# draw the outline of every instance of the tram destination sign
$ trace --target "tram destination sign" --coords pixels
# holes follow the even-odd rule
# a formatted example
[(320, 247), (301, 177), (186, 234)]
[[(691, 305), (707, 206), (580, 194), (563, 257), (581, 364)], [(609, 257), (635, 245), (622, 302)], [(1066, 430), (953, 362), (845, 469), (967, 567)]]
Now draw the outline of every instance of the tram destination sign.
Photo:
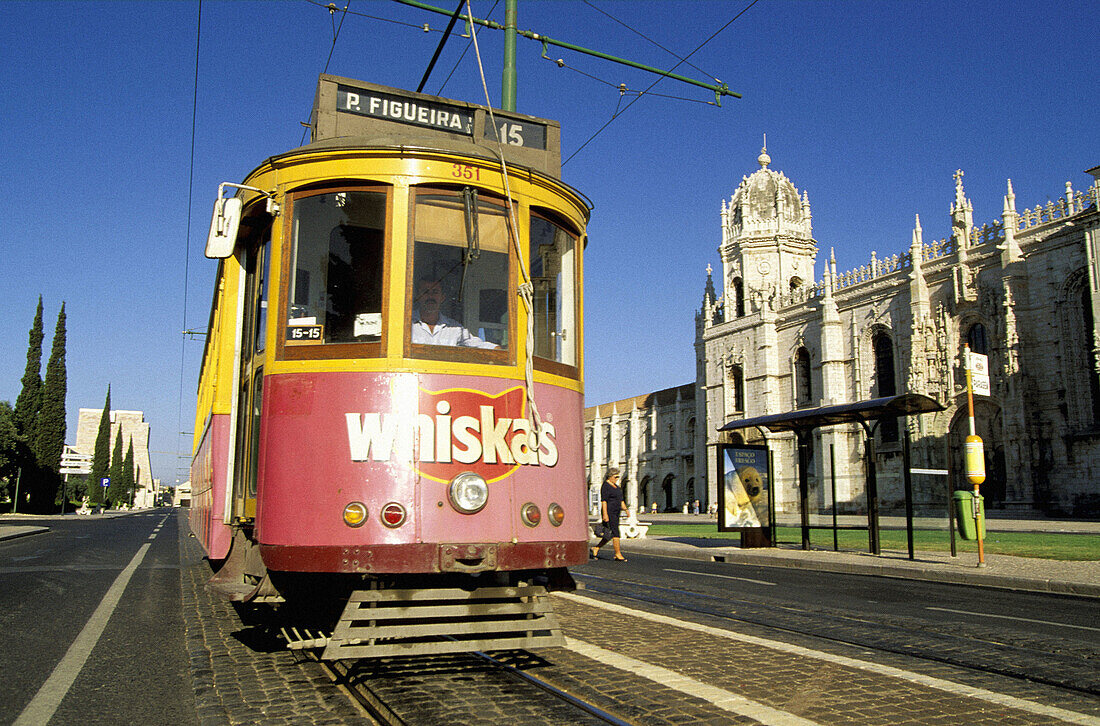
[[(343, 112), (382, 120), (438, 130), (471, 137), (474, 133), (474, 115), (469, 107), (425, 100), (421, 98), (405, 97), (365, 88), (357, 88), (340, 85), (337, 89), (337, 110)], [(547, 131), (544, 125), (497, 114), (495, 118), (495, 125), (487, 116), (484, 127), (484, 138), (494, 142), (498, 139), (503, 145), (545, 150), (547, 143)]]
[(473, 113), (466, 108), (406, 97), (401, 97), (376, 91), (339, 86), (337, 90), (337, 109), (344, 112), (469, 136), (473, 136)]

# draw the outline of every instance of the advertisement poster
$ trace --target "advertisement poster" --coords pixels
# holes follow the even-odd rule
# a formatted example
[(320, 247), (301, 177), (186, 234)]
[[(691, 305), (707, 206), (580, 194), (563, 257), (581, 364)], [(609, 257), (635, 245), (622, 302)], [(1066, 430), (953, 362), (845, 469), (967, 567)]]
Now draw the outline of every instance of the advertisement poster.
[(719, 480), (722, 484), (719, 497), (719, 530), (727, 530), (747, 528), (766, 528), (770, 526), (770, 476), (767, 447), (743, 445), (738, 446), (722, 445), (719, 449)]

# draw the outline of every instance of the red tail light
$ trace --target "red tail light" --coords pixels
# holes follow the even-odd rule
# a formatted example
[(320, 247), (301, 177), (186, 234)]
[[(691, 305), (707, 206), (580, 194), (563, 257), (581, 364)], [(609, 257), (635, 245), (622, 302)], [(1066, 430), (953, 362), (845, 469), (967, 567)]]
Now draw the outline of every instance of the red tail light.
[(381, 521), (386, 527), (393, 528), (401, 526), (406, 521), (406, 510), (401, 504), (394, 502), (390, 502), (382, 507), (380, 514)]

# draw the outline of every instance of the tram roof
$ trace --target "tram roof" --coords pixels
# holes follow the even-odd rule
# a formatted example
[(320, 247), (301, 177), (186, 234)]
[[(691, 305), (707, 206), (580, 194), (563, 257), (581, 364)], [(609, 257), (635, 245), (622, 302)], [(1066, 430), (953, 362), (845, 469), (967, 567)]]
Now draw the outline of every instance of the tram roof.
[(851, 423), (865, 423), (879, 418), (935, 412), (945, 410), (945, 406), (929, 396), (913, 393), (872, 399), (851, 403), (833, 405), (766, 415), (732, 421), (720, 427), (717, 431), (729, 431), (752, 427), (761, 427), (773, 432), (807, 430), (823, 426)]

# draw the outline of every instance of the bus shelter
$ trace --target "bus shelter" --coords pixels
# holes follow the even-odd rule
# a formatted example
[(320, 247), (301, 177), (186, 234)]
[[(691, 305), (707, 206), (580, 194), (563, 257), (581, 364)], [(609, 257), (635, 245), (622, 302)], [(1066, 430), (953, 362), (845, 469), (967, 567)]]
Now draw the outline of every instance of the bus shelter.
[[(812, 441), (811, 436), (815, 428), (844, 424), (858, 423), (864, 431), (866, 439), (865, 457), (868, 530), (870, 552), (880, 555), (878, 496), (875, 459), (875, 432), (881, 419), (943, 411), (945, 407), (930, 396), (908, 393), (850, 403), (832, 405), (736, 420), (719, 427), (720, 432), (756, 427), (770, 433), (794, 432), (797, 444), (802, 550), (810, 549), (809, 498), (809, 464)], [(903, 469), (907, 477), (910, 471), (910, 449), (906, 445), (903, 449)]]

